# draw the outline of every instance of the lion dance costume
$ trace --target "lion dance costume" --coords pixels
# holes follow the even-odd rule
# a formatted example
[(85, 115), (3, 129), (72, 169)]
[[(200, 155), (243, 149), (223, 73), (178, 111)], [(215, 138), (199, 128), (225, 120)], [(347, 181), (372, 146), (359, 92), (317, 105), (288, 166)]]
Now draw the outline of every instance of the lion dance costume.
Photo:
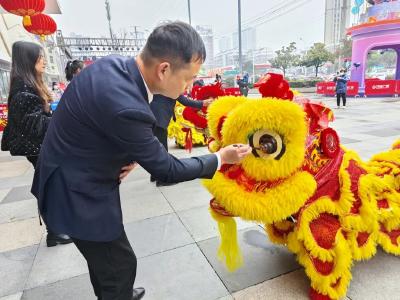
[(281, 75), (269, 74), (258, 84), (263, 99), (250, 99), (239, 97), (223, 97), (214, 102), (208, 109), (208, 125), (213, 141), (209, 148), (215, 151), (224, 146), (237, 143), (250, 144), (253, 152), (238, 165), (224, 165), (211, 180), (205, 180), (204, 184), (214, 197), (210, 204), (211, 215), (217, 221), (221, 237), (221, 243), (218, 253), (229, 269), (233, 270), (240, 266), (242, 259), (237, 242), (235, 217), (264, 224), (269, 237), (275, 243), (286, 245), (297, 257), (311, 281), (310, 298), (314, 300), (324, 299), (338, 299), (345, 296), (351, 277), (351, 269), (353, 261), (372, 258), (379, 244), (388, 253), (400, 255), (400, 141), (396, 142), (390, 151), (375, 155), (368, 163), (363, 162), (356, 153), (341, 146), (337, 134), (328, 124), (333, 120), (333, 113), (322, 104), (303, 99), (293, 100), (293, 94)]
[[(207, 113), (207, 107), (203, 107), (202, 109), (198, 109), (191, 107), (185, 107), (178, 102), (175, 108), (175, 114), (176, 120), (171, 122), (168, 129), (169, 138), (175, 138), (177, 144), (182, 147), (190, 151), (193, 145), (203, 145), (207, 144), (208, 136), (209, 138), (207, 119), (206, 117)], [(217, 83), (204, 86), (197, 86), (193, 87), (191, 95), (194, 100), (201, 101), (211, 98), (216, 98), (224, 95), (225, 94), (221, 83)]]

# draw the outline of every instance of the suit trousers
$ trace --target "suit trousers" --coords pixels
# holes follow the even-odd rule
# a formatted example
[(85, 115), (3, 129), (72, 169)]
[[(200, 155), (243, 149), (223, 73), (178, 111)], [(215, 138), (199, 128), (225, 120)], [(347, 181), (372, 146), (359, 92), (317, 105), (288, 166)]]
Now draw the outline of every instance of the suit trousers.
[(168, 130), (169, 129), (156, 126), (154, 129), (154, 134), (162, 145), (164, 146), (168, 153)]
[(76, 246), (85, 258), (87, 262), (89, 271), (90, 278), (95, 294), (99, 300), (132, 300), (133, 288), (136, 275), (137, 261), (135, 254), (127, 238), (125, 231), (124, 231), (118, 239), (108, 242), (100, 242), (86, 241), (72, 238)]

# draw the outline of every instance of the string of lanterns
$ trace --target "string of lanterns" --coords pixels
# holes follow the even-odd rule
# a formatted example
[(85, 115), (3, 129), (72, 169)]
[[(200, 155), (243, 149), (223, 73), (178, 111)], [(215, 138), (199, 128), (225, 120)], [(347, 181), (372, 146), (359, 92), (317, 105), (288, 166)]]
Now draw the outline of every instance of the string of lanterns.
[(57, 25), (53, 18), (47, 15), (42, 13), (45, 8), (45, 0), (0, 0), (0, 4), (4, 9), (10, 13), (23, 17), (23, 27), (29, 32), (36, 35), (39, 35), (42, 40), (44, 40), (45, 36), (53, 34), (57, 29)]

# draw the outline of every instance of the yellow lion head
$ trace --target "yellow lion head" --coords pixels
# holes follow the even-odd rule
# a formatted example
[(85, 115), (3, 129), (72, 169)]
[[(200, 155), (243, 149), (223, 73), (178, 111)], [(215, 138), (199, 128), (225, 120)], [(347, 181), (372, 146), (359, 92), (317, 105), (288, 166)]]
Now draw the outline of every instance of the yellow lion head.
[(206, 186), (215, 197), (218, 204), (223, 206), (229, 213), (239, 216), (245, 219), (269, 223), (285, 219), (296, 212), (313, 193), (316, 185), (312, 176), (306, 172), (301, 171), (305, 153), (305, 142), (307, 134), (307, 126), (305, 114), (301, 106), (295, 103), (274, 98), (250, 99), (242, 97), (227, 96), (220, 98), (211, 105), (208, 110), (208, 123), (213, 142), (211, 149), (216, 150), (227, 145), (239, 143), (248, 144), (253, 148), (252, 155), (247, 156), (240, 165), (229, 168), (224, 167), (222, 171), (217, 173), (213, 179), (204, 181)]

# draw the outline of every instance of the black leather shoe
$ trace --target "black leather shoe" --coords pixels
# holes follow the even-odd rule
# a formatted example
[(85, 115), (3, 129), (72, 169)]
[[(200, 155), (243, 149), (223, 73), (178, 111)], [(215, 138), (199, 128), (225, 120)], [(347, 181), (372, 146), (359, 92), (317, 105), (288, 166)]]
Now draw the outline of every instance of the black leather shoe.
[(59, 244), (68, 244), (73, 242), (71, 238), (68, 235), (64, 234), (56, 234), (49, 232), (47, 235), (47, 240), (46, 238), (47, 246), (47, 247), (51, 247), (55, 246)]
[(142, 299), (145, 294), (145, 289), (141, 287), (133, 289), (133, 291), (132, 300), (138, 300)]
[(150, 178), (150, 182), (155, 182), (157, 180), (155, 178), (151, 177)]
[(158, 181), (156, 181), (156, 185), (157, 187), (170, 186), (178, 184), (176, 183), (169, 183)]

